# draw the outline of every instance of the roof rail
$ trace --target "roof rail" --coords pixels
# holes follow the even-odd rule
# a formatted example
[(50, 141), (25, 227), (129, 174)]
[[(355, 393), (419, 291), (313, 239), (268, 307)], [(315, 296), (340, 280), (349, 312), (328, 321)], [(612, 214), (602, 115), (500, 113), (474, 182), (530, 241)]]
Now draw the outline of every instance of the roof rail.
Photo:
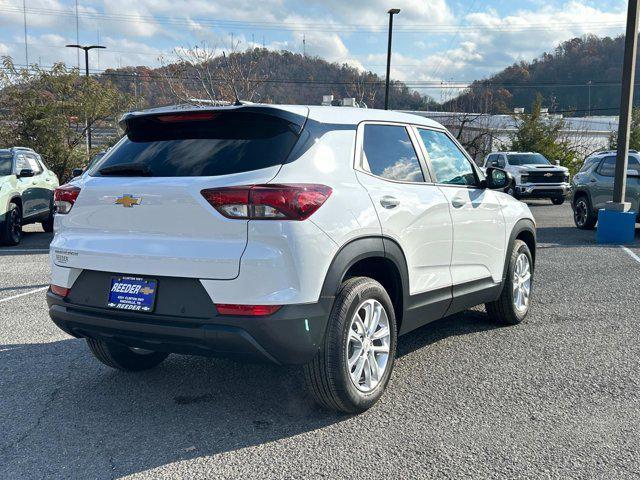
[[(595, 156), (607, 154), (617, 154), (617, 150), (601, 150), (603, 151), (598, 151), (593, 153), (592, 156)], [(636, 154), (640, 153), (638, 151), (633, 149), (629, 149), (629, 153)]]

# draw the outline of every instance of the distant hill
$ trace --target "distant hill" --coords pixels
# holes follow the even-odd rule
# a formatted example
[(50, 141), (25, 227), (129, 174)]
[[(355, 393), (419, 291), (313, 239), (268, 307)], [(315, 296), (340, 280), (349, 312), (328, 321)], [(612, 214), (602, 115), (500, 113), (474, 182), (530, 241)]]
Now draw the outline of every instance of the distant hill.
[[(575, 38), (561, 44), (551, 53), (545, 53), (531, 62), (519, 62), (484, 80), (475, 81), (467, 91), (458, 97), (442, 105), (442, 110), (457, 111), (472, 111), (485, 113), (509, 113), (516, 107), (530, 108), (539, 92), (542, 97), (544, 107), (548, 107), (551, 112), (573, 112), (579, 115), (586, 115), (589, 110), (589, 90), (591, 90), (591, 112), (595, 115), (617, 115), (619, 110), (621, 73), (624, 45), (624, 36), (599, 38), (591, 35), (581, 38)], [(635, 97), (635, 104), (640, 106), (640, 90)], [(591, 81), (591, 89), (587, 83)]]
[[(204, 64), (193, 62), (178, 62), (158, 68), (138, 67), (128, 67), (106, 70), (101, 78), (114, 82), (122, 91), (138, 97), (138, 109), (176, 103), (178, 99), (171, 87), (186, 89), (193, 98), (206, 98), (205, 89), (225, 89), (224, 99), (231, 100), (233, 96), (228, 88), (232, 77), (242, 99), (257, 102), (288, 104), (320, 104), (323, 95), (333, 94), (335, 98), (352, 97), (367, 104), (368, 108), (384, 108), (384, 80), (375, 73), (362, 71), (346, 64), (330, 63), (318, 57), (312, 57), (285, 51), (276, 52), (257, 48), (252, 50), (230, 54), (226, 62), (219, 56), (210, 58)], [(393, 80), (390, 98), (391, 107), (395, 109), (422, 109), (433, 108), (437, 105), (431, 98), (410, 90), (403, 82)], [(210, 84), (203, 88), (202, 82)]]

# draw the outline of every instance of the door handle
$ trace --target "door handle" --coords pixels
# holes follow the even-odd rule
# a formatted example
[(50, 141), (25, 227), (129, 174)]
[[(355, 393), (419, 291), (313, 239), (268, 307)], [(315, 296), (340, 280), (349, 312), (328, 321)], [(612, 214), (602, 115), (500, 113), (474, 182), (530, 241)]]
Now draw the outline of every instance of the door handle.
[(380, 203), (383, 208), (388, 209), (392, 209), (396, 207), (400, 204), (400, 201), (394, 197), (390, 196), (385, 196), (380, 199)]
[(598, 180), (592, 178), (591, 180), (590, 178), (590, 183), (594, 183)]
[(452, 201), (452, 206), (455, 208), (460, 208), (466, 205), (467, 202), (464, 199), (460, 198), (454, 198)]

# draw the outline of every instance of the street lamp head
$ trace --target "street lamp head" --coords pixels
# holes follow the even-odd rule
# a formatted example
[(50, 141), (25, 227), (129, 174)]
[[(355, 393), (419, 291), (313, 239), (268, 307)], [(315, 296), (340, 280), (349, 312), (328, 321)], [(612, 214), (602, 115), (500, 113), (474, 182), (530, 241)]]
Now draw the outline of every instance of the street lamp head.
[(392, 8), (394, 9), (390, 9), (388, 12), (390, 15), (399, 14), (401, 10), (396, 8)]
[(74, 48), (78, 48), (86, 51), (98, 48), (103, 49), (107, 48), (105, 46), (97, 45), (92, 45), (86, 46), (74, 44), (67, 44), (66, 47)]

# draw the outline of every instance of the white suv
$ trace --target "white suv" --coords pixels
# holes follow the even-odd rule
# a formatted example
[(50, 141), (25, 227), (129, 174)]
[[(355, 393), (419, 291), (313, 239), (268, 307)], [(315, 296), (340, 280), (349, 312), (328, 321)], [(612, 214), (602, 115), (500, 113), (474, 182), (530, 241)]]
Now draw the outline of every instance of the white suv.
[(448, 315), (485, 302), (489, 316), (500, 322), (519, 323), (529, 310), (535, 254), (535, 222), (527, 206), (500, 191), (510, 182), (509, 174), (494, 168), (483, 174), (442, 126), (422, 117), (386, 111), (335, 107), (246, 105), (200, 109), (162, 109), (126, 114), (120, 122), (127, 134), (104, 158), (75, 181), (56, 190), (55, 237), (51, 245), (52, 277), (48, 300), (52, 320), (70, 335), (86, 338), (94, 355), (103, 363), (121, 370), (142, 370), (159, 364), (172, 352), (260, 359), (279, 364), (304, 364), (310, 390), (318, 402), (337, 411), (358, 412), (371, 407), (383, 393), (393, 369), (397, 336)]

